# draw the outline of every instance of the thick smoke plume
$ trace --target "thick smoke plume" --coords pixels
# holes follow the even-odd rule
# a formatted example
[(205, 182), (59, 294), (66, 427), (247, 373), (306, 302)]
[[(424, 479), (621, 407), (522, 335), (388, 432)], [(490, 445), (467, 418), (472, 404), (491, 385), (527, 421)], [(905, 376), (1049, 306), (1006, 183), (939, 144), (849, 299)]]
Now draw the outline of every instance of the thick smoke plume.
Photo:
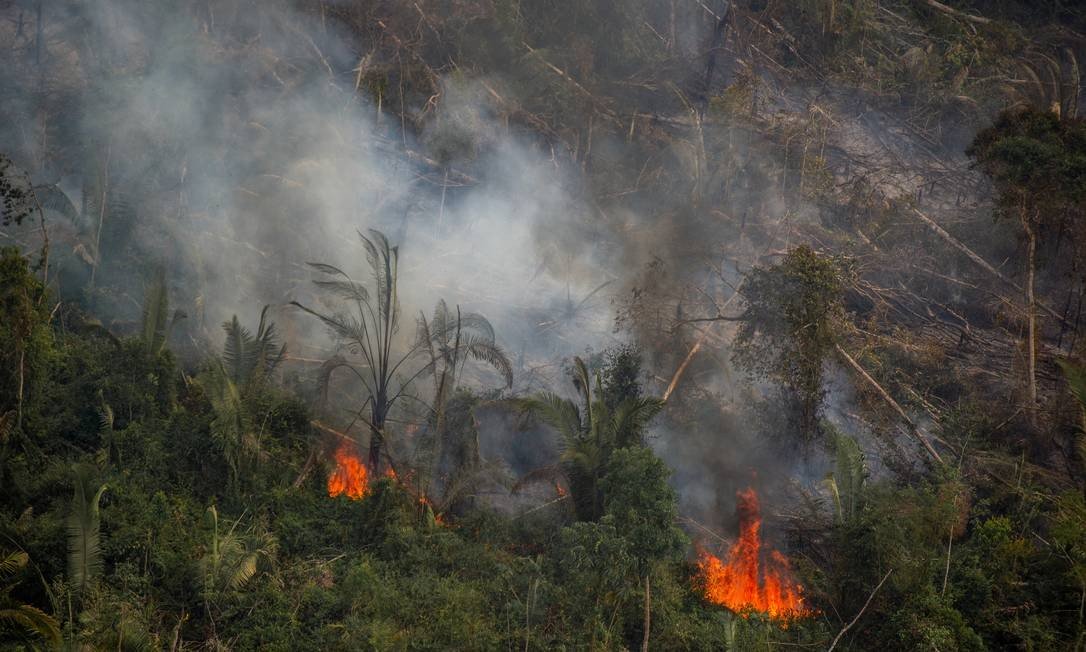
[[(782, 491), (794, 476), (813, 483), (825, 471), (798, 451), (785, 457), (751, 425), (749, 396), (727, 360), (727, 329), (712, 324), (696, 331), (676, 329), (674, 323), (726, 304), (746, 269), (794, 243), (792, 225), (818, 222), (818, 208), (804, 200), (804, 182), (773, 171), (768, 151), (751, 126), (738, 123), (702, 133), (702, 120), (711, 88), (760, 89), (733, 99), (764, 112), (807, 109), (809, 128), (846, 130), (869, 146), (886, 133), (876, 122), (835, 126), (818, 117), (819, 103), (849, 103), (851, 98), (817, 97), (818, 90), (773, 87), (727, 56), (702, 79), (703, 62), (690, 66), (702, 87), (645, 110), (675, 110), (669, 120), (614, 114), (625, 138), (609, 131), (586, 144), (600, 167), (640, 154), (630, 142), (633, 133), (679, 129), (688, 136), (672, 143), (653, 135), (654, 172), (602, 203), (582, 172), (587, 158), (511, 128), (499, 117), (511, 99), (501, 75), (452, 74), (435, 82), (440, 91), (407, 120), (384, 106), (385, 89), (368, 88), (371, 47), (319, 15), (298, 11), (285, 2), (211, 3), (199, 8), (176, 3), (105, 0), (47, 8), (44, 55), (55, 76), (52, 89), (21, 88), (7, 94), (7, 126), (0, 128), (0, 146), (31, 171), (37, 183), (59, 183), (80, 210), (72, 224), (50, 212), (62, 295), (93, 280), (89, 302), (119, 323), (137, 319), (141, 289), (132, 279), (150, 276), (149, 260), (167, 270), (175, 305), (190, 314), (184, 335), (188, 342), (218, 342), (218, 324), (236, 314), (251, 321), (269, 303), (299, 358), (318, 358), (328, 342), (311, 321), (283, 308), (292, 300), (320, 306), (307, 261), (329, 262), (361, 277), (366, 263), (356, 232), (375, 227), (401, 246), (401, 300), (405, 327), (439, 300), (487, 315), (514, 361), (519, 392), (547, 387), (569, 391), (561, 359), (632, 337), (644, 347), (651, 391), (662, 391), (700, 332), (709, 332), (711, 355), (701, 355), (686, 373), (679, 399), (695, 417), (661, 425), (653, 444), (673, 469), (686, 511), (716, 526), (731, 513), (734, 490), (760, 478)], [(66, 124), (56, 144), (18, 127), (41, 120), (35, 98), (65, 88), (74, 95), (70, 109), (46, 118)], [(676, 47), (700, 58), (720, 16), (693, 8), (677, 28)], [(48, 30), (75, 22), (90, 27), (83, 46), (65, 45)], [(484, 444), (498, 451), (506, 444), (488, 429), (509, 428), (509, 419), (488, 413), (481, 421)], [(504, 453), (521, 466), (538, 463), (537, 454), (520, 450)], [(112, 257), (87, 265), (107, 241)], [(20, 72), (42, 65), (40, 60), (14, 62)], [(707, 167), (708, 155), (729, 161), (727, 166)], [(16, 236), (27, 244), (35, 238), (28, 227)], [(88, 79), (87, 87), (71, 89), (71, 78)], [(639, 301), (659, 303), (633, 316)], [(536, 60), (540, 75), (555, 74)]]

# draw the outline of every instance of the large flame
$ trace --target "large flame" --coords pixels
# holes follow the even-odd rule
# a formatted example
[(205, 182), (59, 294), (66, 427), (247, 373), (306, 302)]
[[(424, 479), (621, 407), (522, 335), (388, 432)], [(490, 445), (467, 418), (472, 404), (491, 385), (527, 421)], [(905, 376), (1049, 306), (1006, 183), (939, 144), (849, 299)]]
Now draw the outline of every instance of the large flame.
[(737, 492), (738, 503), (737, 508), (740, 527), (739, 538), (729, 551), (727, 563), (705, 551), (699, 553), (699, 574), (707, 600), (738, 612), (753, 610), (768, 614), (771, 618), (788, 619), (807, 615), (811, 612), (803, 603), (800, 587), (790, 579), (788, 560), (777, 551), (770, 550), (763, 556), (760, 534), (761, 521), (757, 493), (751, 488)]
[(328, 479), (328, 492), (331, 497), (345, 495), (354, 500), (361, 499), (366, 494), (368, 487), (367, 471), (365, 464), (359, 456), (350, 442), (343, 441), (333, 455), (337, 465)]

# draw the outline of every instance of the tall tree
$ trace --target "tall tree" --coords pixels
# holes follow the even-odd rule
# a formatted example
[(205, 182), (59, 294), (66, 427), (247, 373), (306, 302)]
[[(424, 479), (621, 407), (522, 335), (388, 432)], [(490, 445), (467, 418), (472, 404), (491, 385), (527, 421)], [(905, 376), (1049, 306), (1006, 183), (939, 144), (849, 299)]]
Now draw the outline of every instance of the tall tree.
[[(421, 369), (405, 380), (399, 380), (397, 374), (405, 363), (419, 351), (419, 345), (409, 346), (405, 352), (397, 353), (392, 343), (399, 329), (398, 278), (398, 247), (391, 246), (387, 238), (377, 230), (369, 229), (369, 236), (359, 233), (371, 272), (373, 288), (356, 281), (342, 269), (325, 263), (308, 263), (325, 277), (314, 283), (334, 298), (348, 303), (351, 311), (320, 312), (295, 301), (293, 305), (321, 320), (346, 351), (355, 358), (354, 362), (339, 354), (326, 361), (321, 370), (322, 385), (326, 388), (333, 373), (339, 369), (347, 369), (362, 383), (367, 395), (358, 413), (370, 430), (368, 465), (375, 473), (379, 470), (386, 433), (386, 421), (392, 409), (405, 393), (411, 382), (421, 374)], [(369, 419), (361, 415), (369, 408)]]
[(843, 271), (840, 261), (817, 254), (807, 246), (800, 246), (790, 251), (779, 264), (769, 267), (756, 267), (749, 272), (740, 291), (746, 305), (735, 340), (733, 358), (738, 366), (754, 376), (776, 382), (786, 390), (787, 395), (798, 403), (799, 426), (805, 439), (811, 440), (816, 432), (823, 394), (823, 365), (834, 346), (834, 327), (843, 316)]
[[(996, 217), (1018, 222), (1025, 245), (1025, 299), (1027, 319), (1027, 377), (1028, 407), (1032, 422), (1036, 425), (1038, 401), (1037, 375), (1037, 341), (1040, 335), (1037, 307), (1041, 300), (1037, 295), (1038, 253), (1048, 244), (1059, 245), (1065, 233), (1071, 236), (1065, 239), (1072, 244), (1081, 243), (1086, 219), (1086, 121), (1078, 119), (1062, 119), (1059, 114), (1033, 109), (1005, 111), (992, 126), (979, 133), (966, 151), (978, 168), (991, 178), (998, 191)], [(1080, 248), (1064, 258), (1071, 259), (1084, 253)], [(1053, 251), (1049, 261), (1059, 258)]]

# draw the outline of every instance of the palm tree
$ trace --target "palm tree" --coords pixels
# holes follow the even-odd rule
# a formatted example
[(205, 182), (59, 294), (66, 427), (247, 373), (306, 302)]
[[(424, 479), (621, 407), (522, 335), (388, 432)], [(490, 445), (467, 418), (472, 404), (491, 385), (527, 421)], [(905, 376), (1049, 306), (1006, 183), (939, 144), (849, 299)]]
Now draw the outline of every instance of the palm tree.
[(240, 324), (235, 314), (230, 322), (224, 322), (222, 326), (226, 334), (222, 358), (223, 368), (231, 382), (239, 386), (261, 383), (278, 365), (286, 356), (286, 344), (280, 345), (275, 324), (267, 320), (268, 305), (263, 307), (255, 335)]
[[(368, 237), (359, 231), (373, 279), (373, 292), (364, 284), (356, 281), (340, 268), (325, 263), (308, 263), (327, 278), (315, 281), (317, 286), (351, 305), (351, 312), (322, 313), (296, 302), (292, 304), (322, 321), (356, 363), (338, 353), (322, 365), (319, 384), (326, 390), (332, 375), (337, 369), (346, 369), (355, 375), (365, 388), (367, 395), (357, 414), (367, 425), (370, 431), (368, 465), (375, 475), (379, 470), (387, 418), (398, 401), (405, 396), (410, 383), (426, 370), (422, 368), (405, 380), (397, 380), (397, 371), (420, 350), (417, 343), (401, 354), (393, 351), (393, 340), (399, 330), (399, 315), (397, 278), (398, 268), (398, 247), (391, 246), (385, 235), (370, 228)], [(369, 408), (369, 419), (361, 415)]]
[(255, 335), (241, 325), (236, 315), (222, 326), (226, 334), (222, 357), (215, 359), (199, 380), (210, 400), (215, 416), (211, 425), (212, 435), (223, 451), (231, 471), (231, 485), (237, 486), (245, 460), (259, 455), (260, 445), (251, 428), (250, 400), (286, 355), (286, 346), (279, 344), (275, 325), (267, 320), (268, 306), (264, 306)]
[(462, 312), (458, 306), (454, 314), (443, 300), (439, 300), (429, 321), (421, 312), (417, 321), (416, 348), (429, 357), (422, 373), (432, 374), (434, 381), (434, 400), (430, 410), (434, 444), (433, 461), (435, 469), (450, 466), (449, 456), (457, 457), (453, 466), (460, 468), (468, 462), (463, 455), (455, 455), (451, 449), (446, 417), (446, 408), (469, 359), (486, 363), (500, 373), (507, 388), (512, 386), (512, 363), (500, 346), (496, 344), (494, 329), (487, 319), (479, 313)]
[(579, 394), (583, 408), (574, 402), (547, 391), (525, 402), (526, 407), (559, 432), (562, 448), (560, 468), (568, 480), (578, 519), (587, 521), (594, 520), (601, 515), (602, 499), (598, 485), (611, 454), (616, 449), (640, 444), (640, 434), (652, 418), (661, 411), (665, 403), (658, 398), (634, 396), (624, 398), (612, 411), (603, 399), (602, 381), (598, 372), (594, 375), (595, 391), (591, 389), (592, 379), (582, 358), (574, 357), (573, 383)]
[(59, 623), (54, 618), (38, 608), (21, 602), (10, 595), (19, 583), (15, 582), (5, 583), (28, 564), (29, 557), (25, 551), (0, 553), (0, 580), (5, 582), (0, 588), (0, 640), (10, 640), (9, 628), (13, 627), (20, 633), (15, 635), (21, 639), (26, 634), (44, 639), (49, 645), (59, 647), (62, 641)]

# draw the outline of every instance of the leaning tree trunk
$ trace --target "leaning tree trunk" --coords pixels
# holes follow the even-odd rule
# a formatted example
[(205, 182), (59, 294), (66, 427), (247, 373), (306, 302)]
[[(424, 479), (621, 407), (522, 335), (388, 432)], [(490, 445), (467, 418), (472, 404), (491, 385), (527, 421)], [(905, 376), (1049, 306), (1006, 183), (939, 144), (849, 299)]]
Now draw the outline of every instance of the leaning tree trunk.
[(645, 580), (644, 614), (643, 623), (643, 637), (641, 649), (642, 652), (648, 652), (649, 648), (649, 639), (651, 627), (651, 608), (650, 581), (648, 573), (646, 573)]
[(1022, 223), (1028, 239), (1027, 274), (1028, 274), (1026, 290), (1027, 306), (1028, 342), (1027, 350), (1028, 358), (1028, 383), (1030, 423), (1035, 429), (1037, 424), (1037, 401), (1038, 395), (1036, 377), (1036, 326), (1035, 273), (1036, 235), (1030, 223), (1029, 219), (1023, 211), (1022, 216)]

